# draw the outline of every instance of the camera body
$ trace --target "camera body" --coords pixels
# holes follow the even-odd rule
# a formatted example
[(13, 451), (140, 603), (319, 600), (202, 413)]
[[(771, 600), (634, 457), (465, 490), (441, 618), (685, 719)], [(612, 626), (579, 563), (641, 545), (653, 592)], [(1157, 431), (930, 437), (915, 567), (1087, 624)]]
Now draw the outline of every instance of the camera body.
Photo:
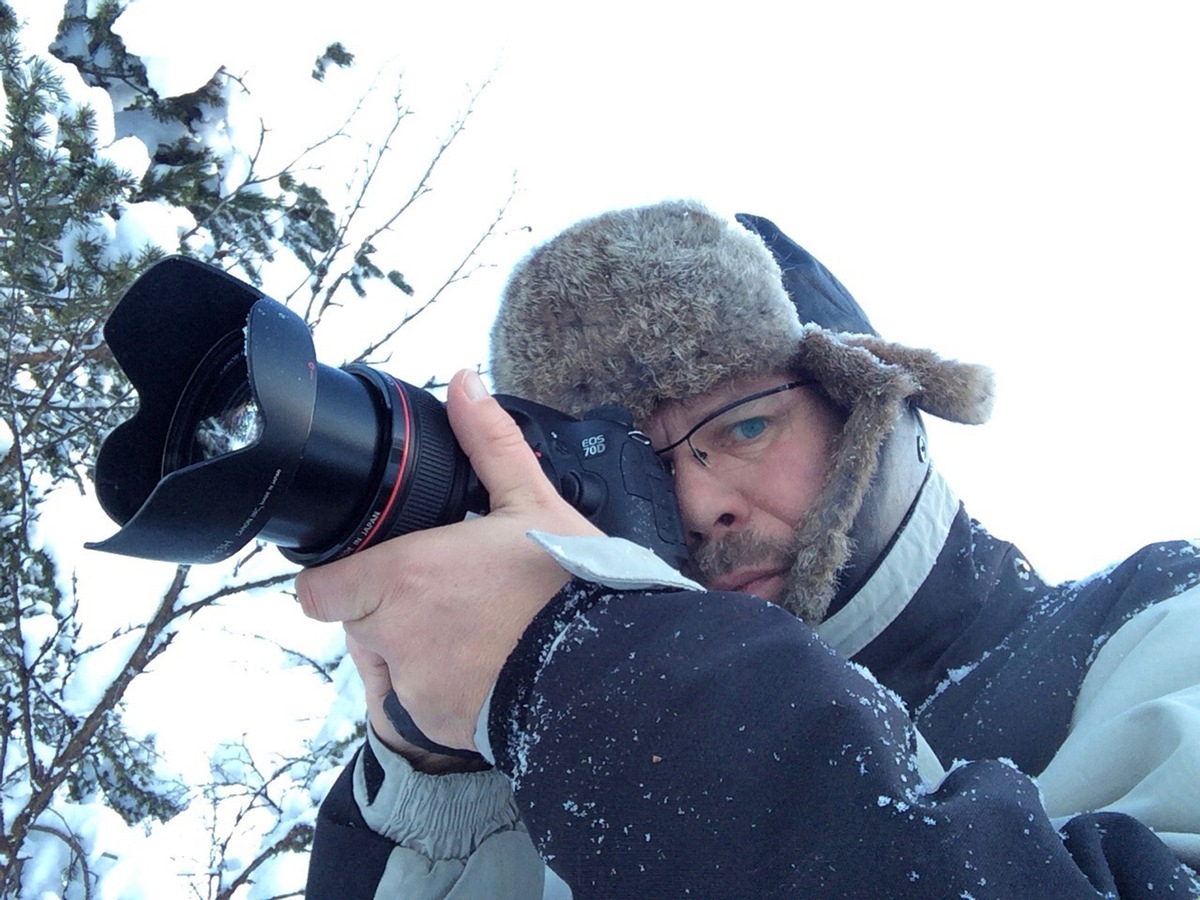
[[(88, 547), (137, 557), (184, 563), (209, 563), (226, 559), (255, 537), (276, 544), (287, 558), (306, 566), (319, 565), (392, 537), (488, 512), (487, 495), (451, 432), (443, 405), (430, 393), (364, 364), (335, 369), (318, 363), (307, 324), (289, 309), (221, 270), (185, 257), (171, 257), (154, 264), (128, 289), (105, 326), (105, 339), (139, 395), (138, 411), (106, 437), (97, 456), (95, 480), (101, 506), (122, 528), (113, 536)], [(672, 478), (624, 410), (613, 406), (588, 413), (582, 420), (521, 398), (497, 394), (497, 399), (515, 420), (558, 493), (604, 532), (643, 544), (677, 569), (687, 558)]]

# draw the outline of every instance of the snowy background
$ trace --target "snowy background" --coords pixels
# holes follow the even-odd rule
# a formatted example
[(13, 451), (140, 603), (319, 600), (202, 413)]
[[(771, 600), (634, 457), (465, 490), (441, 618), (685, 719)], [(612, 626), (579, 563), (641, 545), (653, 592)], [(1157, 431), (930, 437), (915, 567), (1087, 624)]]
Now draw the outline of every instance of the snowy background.
[[(720, 211), (765, 214), (822, 260), (855, 295), (883, 336), (995, 368), (1000, 393), (993, 423), (979, 429), (933, 424), (932, 451), (952, 486), (995, 534), (1015, 541), (1051, 580), (1081, 576), (1159, 538), (1200, 536), (1196, 346), (1200, 330), (1200, 169), (1195, 113), (1200, 82), (1200, 11), (1184, 2), (1145, 5), (1021, 2), (987, 7), (957, 3), (741, 4), (700, 14), (694, 4), (661, 3), (424, 5), (420, 8), (345, 0), (314, 15), (287, 3), (211, 0), (195, 15), (166, 0), (133, 0), (117, 26), (131, 51), (152, 62), (150, 77), (163, 95), (193, 90), (223, 64), (248, 84), (253, 100), (231, 113), (231, 141), (252, 141), (261, 115), (281, 156), (328, 132), (345, 112), (305, 92), (311, 62), (335, 39), (359, 56), (355, 68), (329, 76), (348, 101), (402, 69), (405, 102), (414, 110), (395, 184), (401, 194), (475, 91), (488, 82), (412, 228), (399, 230), (384, 247), (420, 295), (506, 200), (515, 173), (519, 190), (506, 215), (506, 234), (485, 248), (492, 268), (466, 281), (388, 346), (390, 372), (417, 384), (487, 360), (487, 332), (504, 275), (532, 245), (589, 213), (677, 196), (697, 197)], [(241, 737), (263, 748), (346, 727), (358, 710), (353, 677), (318, 686), (262, 649), (261, 636), (322, 658), (338, 651), (338, 630), (305, 622), (285, 593), (265, 592), (190, 623), (164, 662), (130, 695), (130, 725), (157, 732), (165, 760), (187, 778), (207, 771), (207, 750), (220, 737)], [(137, 616), (136, 598), (159, 596), (174, 567), (84, 552), (80, 545), (114, 530), (95, 504), (64, 491), (42, 517), (43, 538), (81, 582), (112, 586), (88, 614), (98, 636)], [(127, 888), (111, 896), (171, 896), (177, 874), (179, 849), (198, 838), (187, 815), (121, 848)], [(20, 0), (28, 47), (49, 44), (60, 13), (56, 3)], [(322, 360), (335, 365), (361, 338), (361, 321), (345, 334), (321, 334)], [(147, 212), (126, 218), (117, 243), (176, 229)], [(145, 166), (146, 149), (126, 140), (108, 152), (128, 167)], [(253, 562), (265, 573), (284, 569), (273, 550)], [(197, 592), (222, 576), (193, 569)], [(298, 862), (278, 883), (304, 877)]]

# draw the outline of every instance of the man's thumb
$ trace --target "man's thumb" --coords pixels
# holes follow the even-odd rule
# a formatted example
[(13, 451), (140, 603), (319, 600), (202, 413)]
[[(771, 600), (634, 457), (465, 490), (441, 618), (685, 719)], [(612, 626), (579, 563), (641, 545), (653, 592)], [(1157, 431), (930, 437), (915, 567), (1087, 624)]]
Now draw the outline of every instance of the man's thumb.
[(460, 445), (489, 495), (491, 510), (495, 510), (524, 500), (536, 503), (556, 493), (514, 420), (488, 392), (476, 372), (464, 369), (455, 375), (448, 388), (447, 411), (451, 426)]

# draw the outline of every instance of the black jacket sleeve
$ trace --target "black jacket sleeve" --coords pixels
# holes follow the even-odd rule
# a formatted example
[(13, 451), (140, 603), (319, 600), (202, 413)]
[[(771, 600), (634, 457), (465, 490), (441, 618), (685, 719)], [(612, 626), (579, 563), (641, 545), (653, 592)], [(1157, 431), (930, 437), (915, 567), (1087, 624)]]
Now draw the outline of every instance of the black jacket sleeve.
[(924, 785), (915, 770), (911, 724), (898, 700), (860, 669), (835, 656), (803, 623), (776, 607), (743, 595), (679, 592), (617, 594), (574, 581), (537, 617), (504, 667), (489, 708), (488, 732), (497, 765), (511, 777), (521, 814), (544, 860), (570, 885), (575, 896), (1000, 897), (1193, 896), (1197, 882), (1152, 833), (1127, 816), (1094, 816), (1073, 820), (1061, 835), (1047, 819), (1032, 781), (1005, 760), (956, 764), (941, 785)]

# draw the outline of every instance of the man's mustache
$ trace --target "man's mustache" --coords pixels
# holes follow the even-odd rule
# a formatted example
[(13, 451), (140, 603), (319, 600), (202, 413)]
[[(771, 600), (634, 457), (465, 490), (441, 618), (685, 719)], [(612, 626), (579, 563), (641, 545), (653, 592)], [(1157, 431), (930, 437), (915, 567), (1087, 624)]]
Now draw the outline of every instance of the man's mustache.
[(707, 585), (717, 578), (743, 567), (753, 567), (768, 564), (773, 568), (790, 568), (795, 559), (796, 549), (791, 541), (782, 541), (770, 538), (749, 530), (743, 530), (728, 533), (715, 540), (705, 542), (693, 551), (689, 558), (686, 574), (703, 584)]

